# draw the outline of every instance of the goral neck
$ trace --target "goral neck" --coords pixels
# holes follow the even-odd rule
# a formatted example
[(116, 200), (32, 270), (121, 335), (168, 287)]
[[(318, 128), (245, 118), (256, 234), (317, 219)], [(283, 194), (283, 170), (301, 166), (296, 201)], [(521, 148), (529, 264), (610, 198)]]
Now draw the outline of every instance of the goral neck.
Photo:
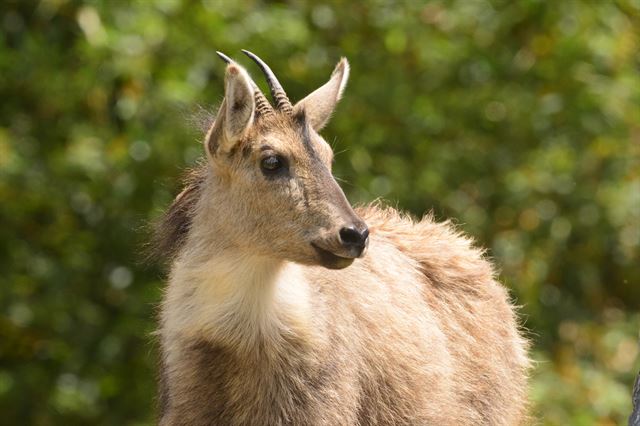
[[(250, 350), (260, 341), (276, 344), (286, 338), (313, 339), (311, 305), (308, 284), (305, 279), (302, 266), (262, 256), (250, 256), (231, 249), (215, 252), (205, 261), (190, 261), (188, 252), (177, 260), (173, 268), (163, 308), (164, 332), (185, 337), (204, 338), (214, 343), (232, 347), (242, 350)], [(193, 259), (202, 259), (194, 253)]]

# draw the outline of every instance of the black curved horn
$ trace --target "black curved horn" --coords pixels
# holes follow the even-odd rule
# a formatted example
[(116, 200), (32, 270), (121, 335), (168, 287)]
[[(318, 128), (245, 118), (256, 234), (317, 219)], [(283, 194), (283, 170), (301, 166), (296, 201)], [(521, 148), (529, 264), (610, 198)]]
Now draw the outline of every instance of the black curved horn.
[[(267, 116), (273, 113), (273, 109), (268, 101), (264, 95), (259, 88), (251, 78), (250, 80), (251, 86), (254, 92), (254, 96), (256, 111), (259, 115)], [(234, 63), (236, 62), (220, 51), (216, 51), (216, 53), (222, 60), (228, 64)]]
[(235, 62), (229, 57), (223, 53), (219, 51), (216, 51), (216, 53), (222, 60), (228, 64), (233, 63)]
[(256, 55), (249, 51), (243, 49), (242, 52), (256, 62), (265, 75), (273, 98), (275, 103), (276, 109), (284, 112), (289, 115), (292, 113), (293, 107), (282, 86), (269, 66)]

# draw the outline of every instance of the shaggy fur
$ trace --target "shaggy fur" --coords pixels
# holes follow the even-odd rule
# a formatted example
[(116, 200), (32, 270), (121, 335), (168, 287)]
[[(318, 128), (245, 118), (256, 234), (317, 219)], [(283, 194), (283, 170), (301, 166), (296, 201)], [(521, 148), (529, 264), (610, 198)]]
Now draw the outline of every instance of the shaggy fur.
[[(223, 115), (234, 113), (224, 106), (204, 143), (209, 160), (193, 172), (159, 228), (159, 247), (173, 259), (161, 313), (160, 424), (166, 425), (513, 425), (525, 422), (526, 400), (527, 343), (519, 332), (513, 306), (482, 252), (448, 223), (437, 223), (429, 216), (418, 222), (391, 209), (372, 204), (352, 211), (330, 173), (331, 151), (315, 129), (325, 123), (341, 93), (348, 71), (327, 86), (327, 103), (315, 111), (309, 101), (296, 118), (276, 113), (268, 119), (233, 117), (233, 136), (227, 136)], [(342, 225), (359, 220), (369, 225), (369, 247), (365, 257), (336, 265), (326, 265), (309, 243), (316, 242), (334, 253), (341, 253), (335, 235)], [(289, 159), (289, 178), (267, 179), (259, 172), (260, 156), (271, 148)], [(227, 105), (242, 103), (243, 114), (254, 106), (246, 96), (251, 81), (227, 82)], [(233, 78), (246, 75), (236, 70), (226, 71)]]

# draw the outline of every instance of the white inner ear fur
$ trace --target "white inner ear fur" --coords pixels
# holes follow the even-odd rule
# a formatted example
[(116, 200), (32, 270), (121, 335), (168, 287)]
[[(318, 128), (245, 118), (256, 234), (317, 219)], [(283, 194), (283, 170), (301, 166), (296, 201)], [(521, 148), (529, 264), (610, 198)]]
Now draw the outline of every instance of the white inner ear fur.
[[(344, 63), (343, 67), (344, 67), (341, 78), (337, 96), (336, 102), (341, 99), (342, 96), (350, 75), (350, 67), (348, 62), (346, 58), (342, 58), (340, 63)], [(334, 72), (336, 71), (335, 69)]]
[(241, 139), (244, 134), (253, 124), (255, 108), (255, 102), (250, 77), (244, 69), (236, 64), (228, 64), (225, 75), (225, 96), (212, 127), (209, 130), (205, 139), (205, 150), (211, 159), (219, 149), (226, 153)]
[(231, 142), (237, 141), (245, 131), (252, 124), (253, 120), (255, 104), (252, 91), (249, 77), (245, 70), (234, 64), (230, 64), (227, 68), (225, 79), (225, 93), (226, 105), (224, 131), (226, 139)]
[(342, 58), (335, 68), (328, 82), (297, 103), (294, 109), (294, 113), (304, 109), (308, 121), (313, 129), (318, 131), (324, 127), (328, 121), (343, 93), (348, 80), (350, 68), (346, 58)]

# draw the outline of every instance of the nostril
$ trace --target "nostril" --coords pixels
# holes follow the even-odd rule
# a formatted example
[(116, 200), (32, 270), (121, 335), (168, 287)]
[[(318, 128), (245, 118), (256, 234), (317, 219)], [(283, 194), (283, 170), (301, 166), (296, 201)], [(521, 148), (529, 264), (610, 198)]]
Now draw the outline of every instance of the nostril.
[(343, 227), (339, 232), (340, 238), (343, 243), (349, 245), (364, 245), (369, 233), (367, 228), (362, 232), (358, 231), (355, 227), (351, 226), (349, 227)]

